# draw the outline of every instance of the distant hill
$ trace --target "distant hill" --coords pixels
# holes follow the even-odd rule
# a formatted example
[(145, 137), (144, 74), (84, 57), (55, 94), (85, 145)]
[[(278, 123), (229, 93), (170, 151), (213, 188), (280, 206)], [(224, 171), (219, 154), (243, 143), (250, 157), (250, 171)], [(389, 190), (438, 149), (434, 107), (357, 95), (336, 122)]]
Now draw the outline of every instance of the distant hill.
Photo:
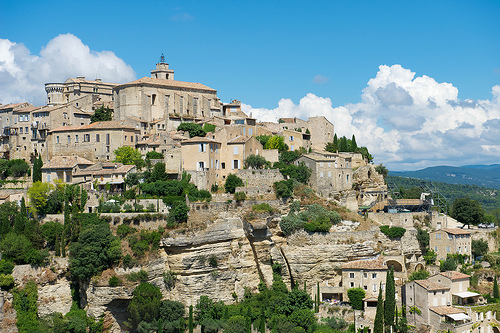
[(421, 170), (400, 172), (390, 171), (389, 176), (396, 176), (414, 178), (425, 180), (441, 182), (451, 184), (461, 184), (482, 186), (492, 188), (500, 189), (500, 164), (495, 164), (491, 165), (468, 165), (459, 167), (443, 166), (429, 167)]

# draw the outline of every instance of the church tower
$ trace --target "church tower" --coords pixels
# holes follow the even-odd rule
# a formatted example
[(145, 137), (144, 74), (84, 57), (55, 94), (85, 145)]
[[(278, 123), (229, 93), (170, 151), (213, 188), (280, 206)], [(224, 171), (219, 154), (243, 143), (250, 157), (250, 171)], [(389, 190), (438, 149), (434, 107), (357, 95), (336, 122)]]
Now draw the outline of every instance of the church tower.
[(171, 69), (169, 69), (169, 64), (165, 63), (165, 58), (163, 54), (163, 52), (160, 59), (160, 62), (156, 64), (156, 69), (155, 69), (151, 71), (151, 77), (154, 78), (166, 80), (174, 80), (174, 71)]

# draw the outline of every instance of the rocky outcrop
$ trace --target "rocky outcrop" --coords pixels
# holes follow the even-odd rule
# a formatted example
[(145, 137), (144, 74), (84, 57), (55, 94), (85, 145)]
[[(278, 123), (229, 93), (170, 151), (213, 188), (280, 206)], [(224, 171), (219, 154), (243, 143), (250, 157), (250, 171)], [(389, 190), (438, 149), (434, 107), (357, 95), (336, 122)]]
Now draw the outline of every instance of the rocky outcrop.
[(353, 182), (356, 184), (358, 204), (361, 206), (368, 206), (373, 203), (377, 201), (381, 201), (387, 198), (385, 196), (387, 193), (387, 187), (384, 181), (384, 177), (376, 171), (374, 165), (366, 165), (354, 170), (353, 175)]

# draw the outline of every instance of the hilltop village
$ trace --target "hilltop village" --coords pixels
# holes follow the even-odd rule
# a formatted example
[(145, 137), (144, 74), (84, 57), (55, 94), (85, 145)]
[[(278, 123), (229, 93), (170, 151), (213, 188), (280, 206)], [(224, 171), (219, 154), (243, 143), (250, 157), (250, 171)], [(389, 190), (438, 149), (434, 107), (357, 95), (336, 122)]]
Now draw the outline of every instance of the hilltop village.
[[(0, 328), (2, 332), (56, 331), (87, 332), (218, 332), (380, 332), (380, 304), (385, 304), (385, 330), (400, 332), (500, 333), (496, 264), (500, 262), (497, 229), (468, 227), (447, 215), (432, 191), (417, 199), (397, 200), (384, 181), (384, 167), (372, 165), (372, 156), (352, 138), (337, 138), (333, 124), (324, 117), (279, 118), (274, 122), (260, 122), (243, 112), (241, 101), (221, 102), (215, 90), (202, 84), (174, 80), (174, 72), (162, 58), (149, 76), (122, 85), (79, 77), (45, 85), (48, 105), (36, 107), (26, 103), (0, 105), (0, 151), (3, 163), (0, 196), (0, 224), (2, 260), (0, 264)], [(149, 298), (157, 297), (157, 313), (140, 312), (136, 304), (140, 291), (148, 288)], [(78, 320), (83, 321), (81, 331), (73, 327)], [(263, 295), (274, 292), (268, 304)]]

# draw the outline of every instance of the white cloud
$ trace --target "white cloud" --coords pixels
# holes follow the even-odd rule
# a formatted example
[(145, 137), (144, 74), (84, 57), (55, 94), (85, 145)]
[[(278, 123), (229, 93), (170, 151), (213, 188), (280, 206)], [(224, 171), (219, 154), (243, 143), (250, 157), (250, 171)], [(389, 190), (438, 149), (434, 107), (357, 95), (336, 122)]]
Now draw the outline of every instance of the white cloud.
[(6, 39), (0, 39), (0, 104), (28, 101), (38, 105), (44, 104), (46, 97), (43, 84), (50, 82), (64, 82), (68, 77), (84, 76), (90, 79), (100, 78), (106, 82), (121, 83), (133, 80), (135, 76), (133, 69), (111, 51), (103, 51), (99, 52), (93, 51), (78, 38), (71, 34), (63, 34), (54, 38), (40, 51), (40, 55), (33, 55), (23, 44), (19, 44)]
[(169, 19), (172, 21), (177, 21), (175, 22), (184, 21), (190, 21), (194, 20), (194, 17), (191, 15), (187, 13), (178, 13), (174, 15)]
[(323, 84), (328, 82), (329, 81), (328, 77), (326, 77), (322, 75), (319, 74), (317, 75), (313, 78), (313, 83), (318, 84)]
[(355, 134), (358, 144), (366, 145), (374, 156), (376, 163), (384, 163), (394, 170), (415, 169), (433, 165), (462, 165), (476, 163), (498, 163), (500, 159), (498, 140), (500, 136), (500, 86), (492, 87), (492, 100), (458, 100), (458, 89), (449, 83), (439, 83), (427, 76), (415, 77), (415, 73), (398, 65), (389, 66), (381, 65), (375, 78), (370, 79), (361, 96), (363, 102), (334, 107), (330, 99), (308, 94), (296, 105), (289, 99), (281, 99), (275, 109), (254, 109), (248, 105), (244, 105), (244, 111), (251, 112), (258, 120), (275, 121), (279, 117), (298, 117), (306, 120), (308, 116), (324, 115), (334, 124), (336, 133), (341, 136)]

